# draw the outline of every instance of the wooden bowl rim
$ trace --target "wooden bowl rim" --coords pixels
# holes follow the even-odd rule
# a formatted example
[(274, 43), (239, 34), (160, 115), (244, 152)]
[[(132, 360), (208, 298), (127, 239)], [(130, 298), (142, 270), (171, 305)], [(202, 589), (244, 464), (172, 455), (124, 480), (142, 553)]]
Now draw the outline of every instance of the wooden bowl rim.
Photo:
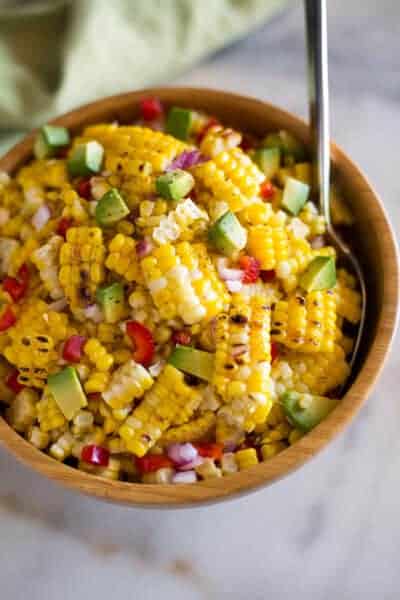
[[(399, 299), (399, 271), (397, 251), (394, 235), (381, 200), (360, 170), (336, 144), (332, 143), (332, 158), (344, 162), (373, 198), (373, 210), (379, 217), (381, 251), (385, 257), (383, 278), (384, 282), (382, 308), (374, 339), (358, 375), (338, 406), (323, 422), (302, 439), (270, 460), (242, 472), (217, 479), (188, 484), (172, 485), (138, 484), (104, 479), (64, 465), (35, 448), (14, 430), (0, 416), (0, 442), (21, 462), (64, 486), (101, 499), (134, 506), (151, 507), (182, 507), (219, 501), (244, 494), (280, 479), (302, 465), (331, 441), (357, 413), (372, 389), (383, 368), (395, 332)], [(134, 106), (141, 98), (151, 95), (167, 102), (187, 103), (185, 97), (204, 107), (207, 105), (207, 96), (212, 96), (219, 101), (234, 103), (245, 111), (255, 107), (261, 108), (278, 120), (285, 121), (308, 137), (308, 126), (301, 119), (269, 103), (250, 97), (208, 88), (162, 87), (141, 90), (108, 97), (85, 105), (55, 119), (50, 122), (72, 127), (97, 110), (112, 112), (130, 105)], [(35, 133), (32, 132), (0, 159), (0, 170), (13, 171), (30, 153)]]

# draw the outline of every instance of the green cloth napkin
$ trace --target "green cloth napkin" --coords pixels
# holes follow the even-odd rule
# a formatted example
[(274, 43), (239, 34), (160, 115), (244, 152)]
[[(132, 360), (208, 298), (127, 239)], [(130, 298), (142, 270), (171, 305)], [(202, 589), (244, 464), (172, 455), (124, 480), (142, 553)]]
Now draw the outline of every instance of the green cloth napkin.
[(245, 34), (253, 26), (261, 22), (283, 4), (283, 0), (40, 0), (18, 3), (9, 1), (4, 9), (4, 0), (0, 0), (0, 154), (27, 130), (45, 122), (52, 117), (96, 98), (155, 84), (170, 84), (178, 74), (197, 60)]

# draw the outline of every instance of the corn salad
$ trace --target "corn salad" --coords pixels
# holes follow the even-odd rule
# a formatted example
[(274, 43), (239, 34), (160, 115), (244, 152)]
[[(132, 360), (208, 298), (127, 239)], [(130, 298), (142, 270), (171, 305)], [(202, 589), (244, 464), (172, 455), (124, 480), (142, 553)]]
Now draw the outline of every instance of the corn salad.
[[(177, 106), (166, 110), (156, 98), (145, 98), (140, 104), (140, 120), (134, 124), (102, 123), (89, 126), (73, 139), (66, 128), (45, 125), (34, 143), (34, 157), (12, 177), (0, 173), (0, 405), (9, 424), (37, 448), (59, 461), (100, 477), (147, 483), (189, 483), (233, 474), (268, 460), (300, 439), (334, 409), (348, 376), (354, 329), (360, 319), (360, 294), (352, 274), (336, 266), (335, 250), (324, 243), (325, 224), (310, 196), (311, 170), (304, 146), (287, 131), (274, 132), (259, 140), (246, 137), (205, 114)], [(334, 220), (343, 225), (353, 223), (351, 214), (336, 186)]]

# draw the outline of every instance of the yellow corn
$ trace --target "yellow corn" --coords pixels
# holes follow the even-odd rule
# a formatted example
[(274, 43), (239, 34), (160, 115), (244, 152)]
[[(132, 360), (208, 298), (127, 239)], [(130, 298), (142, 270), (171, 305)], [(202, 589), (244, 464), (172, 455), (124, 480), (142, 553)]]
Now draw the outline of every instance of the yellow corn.
[(271, 398), (269, 377), (271, 356), (269, 335), (270, 323), (270, 307), (261, 296), (254, 296), (248, 300), (240, 294), (235, 294), (232, 298), (232, 302), (229, 312), (220, 314), (217, 319), (216, 332), (216, 344), (214, 386), (223, 399), (226, 405), (220, 409), (219, 414), (232, 423), (248, 431), (252, 431), (256, 425), (265, 421), (272, 405)]
[(87, 393), (100, 393), (105, 391), (108, 385), (110, 378), (109, 372), (94, 371), (90, 373), (88, 379), (84, 383), (84, 388)]
[(43, 432), (40, 428), (35, 426), (29, 430), (27, 438), (30, 443), (39, 449), (45, 449), (49, 445), (50, 439), (48, 432)]
[(268, 443), (261, 446), (261, 453), (263, 461), (265, 461), (271, 458), (280, 452), (284, 450), (287, 446), (284, 442), (279, 441), (275, 441), (275, 442)]
[(74, 439), (70, 432), (67, 431), (63, 434), (50, 446), (49, 450), (49, 454), (54, 458), (62, 462), (72, 454), (72, 450), (74, 443)]
[(319, 214), (316, 208), (312, 203), (308, 202), (298, 215), (298, 218), (302, 220), (309, 228), (310, 232), (309, 234), (312, 238), (312, 236), (322, 235), (326, 232), (326, 227), (325, 218)]
[(83, 349), (85, 354), (89, 360), (94, 366), (96, 370), (102, 372), (106, 372), (110, 370), (113, 365), (114, 360), (112, 354), (108, 353), (105, 347), (101, 344), (99, 340), (95, 338), (90, 338), (86, 343)]
[(224, 129), (221, 125), (216, 125), (209, 128), (206, 134), (203, 138), (200, 145), (200, 149), (203, 154), (209, 157), (215, 157), (222, 152), (230, 150), (240, 145), (242, 138), (241, 133), (228, 128)]
[(279, 214), (274, 214), (270, 219), (266, 225), (257, 225), (249, 228), (248, 233), (248, 249), (250, 254), (260, 261), (262, 270), (274, 270), (281, 261), (286, 261), (289, 257), (289, 242), (287, 233), (283, 219)]
[(171, 242), (175, 242), (179, 239), (190, 240), (203, 229), (204, 229), (208, 220), (208, 214), (197, 206), (189, 197), (182, 201), (171, 211), (167, 215), (160, 218), (159, 222), (152, 232), (152, 238), (159, 244), (163, 244)]
[(273, 339), (291, 348), (305, 352), (333, 352), (336, 333), (336, 304), (334, 294), (332, 290), (310, 292), (304, 296), (299, 293), (294, 294), (286, 300), (281, 300), (276, 303), (273, 312), (271, 335)]
[(198, 418), (177, 427), (173, 427), (167, 430), (159, 441), (159, 444), (164, 447), (174, 443), (195, 442), (201, 441), (211, 435), (215, 427), (216, 421), (216, 417), (214, 413), (209, 410)]
[(37, 415), (37, 409), (38, 395), (34, 390), (24, 389), (17, 394), (6, 411), (7, 420), (9, 421), (13, 428), (20, 432), (26, 432), (33, 424)]
[(118, 409), (126, 407), (134, 400), (142, 396), (153, 385), (153, 380), (149, 373), (144, 367), (133, 360), (129, 360), (114, 372), (109, 385), (102, 395), (105, 402), (113, 409)]
[(248, 468), (252, 466), (257, 465), (259, 461), (258, 462), (257, 451), (253, 448), (248, 448), (236, 451), (235, 456), (236, 462), (240, 471)]
[(39, 246), (39, 242), (34, 238), (30, 237), (22, 245), (13, 252), (10, 263), (9, 275), (16, 275), (21, 266), (26, 263), (30, 260), (32, 254), (36, 251)]
[(51, 297), (55, 300), (63, 297), (64, 294), (59, 282), (58, 275), (58, 262), (59, 252), (63, 242), (63, 237), (55, 235), (50, 238), (49, 242), (35, 250), (31, 256), (31, 260), (39, 271), (39, 275)]
[(82, 461), (79, 462), (78, 467), (79, 469), (97, 476), (113, 480), (118, 480), (121, 468), (121, 461), (111, 456), (107, 467), (102, 467), (89, 464)]
[(88, 203), (84, 199), (80, 198), (78, 194), (74, 189), (70, 188), (65, 188), (62, 192), (61, 197), (64, 204), (64, 208), (62, 214), (63, 217), (72, 219), (76, 223), (80, 224), (87, 221), (89, 217), (88, 207)]
[(199, 391), (186, 384), (182, 373), (170, 365), (166, 365), (155, 384), (145, 395), (142, 401), (119, 429), (120, 436), (124, 440), (129, 451), (138, 456), (143, 456), (160, 438), (169, 427), (189, 420), (193, 413), (198, 407), (201, 401), (201, 395)]
[(54, 188), (60, 188), (67, 184), (68, 184), (68, 176), (66, 168), (66, 164), (64, 160), (50, 159), (52, 160), (36, 160), (21, 169), (18, 173), (16, 179), (25, 191), (33, 185)]
[(59, 408), (55, 400), (46, 387), (43, 392), (43, 394), (36, 406), (37, 412), (37, 417), (41, 431), (45, 433), (58, 428), (62, 427), (66, 424), (66, 420)]
[(95, 296), (97, 288), (104, 278), (104, 270), (103, 266), (105, 250), (103, 243), (101, 228), (95, 227), (87, 227), (81, 226), (68, 229), (66, 242), (62, 245), (60, 253), (60, 266), (59, 277), (60, 283), (70, 301), (72, 309), (89, 304), (95, 301)]
[(222, 456), (221, 461), (221, 466), (222, 472), (225, 476), (226, 475), (234, 473), (238, 471), (238, 466), (236, 460), (235, 455), (232, 451), (228, 453), (224, 453)]
[(109, 253), (105, 263), (107, 268), (111, 271), (113, 271), (122, 276), (128, 281), (142, 282), (142, 276), (140, 271), (139, 262), (136, 253), (136, 241), (132, 238), (122, 234), (123, 233), (118, 233), (111, 241), (109, 245)]
[(354, 324), (358, 323), (361, 317), (361, 295), (355, 288), (356, 283), (354, 277), (343, 269), (338, 270), (337, 282), (334, 290), (337, 307), (337, 314)]
[(221, 444), (225, 446), (234, 445), (240, 445), (244, 441), (245, 437), (244, 431), (232, 424), (227, 422), (225, 418), (217, 416), (216, 425), (216, 441)]
[(81, 410), (73, 417), (73, 424), (71, 430), (74, 435), (79, 435), (83, 433), (86, 433), (92, 430), (94, 421), (94, 417), (92, 413), (88, 410)]
[(203, 479), (206, 480), (210, 479), (219, 478), (222, 476), (222, 470), (216, 466), (214, 460), (210, 458), (204, 458), (201, 464), (195, 468), (196, 473)]

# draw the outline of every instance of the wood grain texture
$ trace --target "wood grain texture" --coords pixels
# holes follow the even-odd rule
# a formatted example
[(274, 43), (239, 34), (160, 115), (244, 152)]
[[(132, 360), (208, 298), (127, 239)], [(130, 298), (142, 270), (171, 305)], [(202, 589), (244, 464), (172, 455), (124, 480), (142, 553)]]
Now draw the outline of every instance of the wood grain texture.
[[(363, 261), (368, 289), (367, 326), (358, 363), (354, 372), (351, 386), (334, 412), (311, 432), (295, 444), (267, 462), (262, 463), (243, 472), (216, 480), (180, 485), (148, 485), (111, 481), (93, 476), (61, 464), (33, 447), (0, 418), (0, 441), (15, 457), (42, 474), (69, 488), (106, 500), (130, 505), (150, 507), (177, 507), (217, 501), (248, 492), (277, 480), (299, 467), (317, 453), (349, 423), (363, 404), (380, 374), (394, 334), (399, 300), (399, 273), (395, 239), (381, 201), (359, 169), (336, 145), (332, 144), (332, 156), (335, 174), (343, 188), (357, 220), (355, 227), (355, 247)], [(69, 127), (74, 134), (88, 124), (103, 121), (118, 120), (124, 123), (131, 122), (138, 114), (138, 103), (141, 98), (155, 94), (167, 105), (175, 104), (204, 110), (219, 117), (226, 124), (260, 135), (275, 129), (288, 129), (305, 142), (308, 143), (308, 129), (305, 123), (288, 113), (266, 103), (250, 98), (215, 90), (190, 88), (156, 88), (107, 98), (69, 113), (52, 122)], [(12, 173), (30, 158), (35, 131), (0, 160), (0, 169)]]

